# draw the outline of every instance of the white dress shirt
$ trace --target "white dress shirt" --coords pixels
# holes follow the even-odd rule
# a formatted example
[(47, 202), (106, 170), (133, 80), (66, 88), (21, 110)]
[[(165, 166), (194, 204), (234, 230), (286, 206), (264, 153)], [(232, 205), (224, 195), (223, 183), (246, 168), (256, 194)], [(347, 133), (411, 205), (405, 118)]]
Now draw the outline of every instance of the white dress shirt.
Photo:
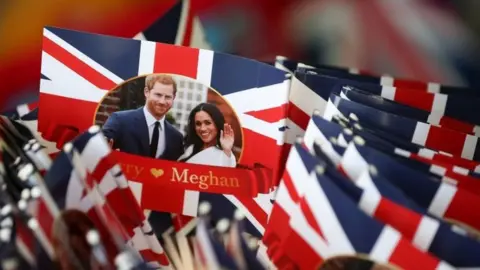
[[(165, 148), (165, 116), (163, 116), (158, 122), (160, 122), (159, 129), (159, 138), (156, 155), (154, 156), (158, 158), (164, 152)], [(148, 128), (149, 136), (149, 146), (150, 146), (152, 139), (154, 128), (157, 121), (155, 117), (150, 113), (146, 107), (144, 105), (143, 110)]]

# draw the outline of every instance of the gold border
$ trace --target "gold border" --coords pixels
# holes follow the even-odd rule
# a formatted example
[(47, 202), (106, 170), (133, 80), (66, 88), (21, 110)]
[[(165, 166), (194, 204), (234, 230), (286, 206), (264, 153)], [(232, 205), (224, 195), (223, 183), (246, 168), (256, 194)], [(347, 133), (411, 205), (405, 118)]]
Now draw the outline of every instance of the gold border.
[(101, 105), (108, 94), (113, 91), (127, 83), (134, 80), (154, 74), (169, 75), (174, 77), (177, 76), (190, 79), (202, 84), (208, 87), (208, 91), (212, 91), (219, 95), (233, 111), (234, 114), (240, 126), (241, 134), (242, 145), (241, 150), (238, 161), (237, 162), (237, 166), (241, 162), (245, 146), (245, 140), (243, 128), (242, 124), (236, 110), (228, 100), (223, 97), (223, 95), (214, 88), (203, 83), (196, 79), (186, 76), (178, 74), (170, 73), (149, 73), (143, 74), (138, 76), (132, 77), (118, 84), (113, 88), (108, 90), (106, 94), (97, 102), (97, 106), (94, 112), (93, 119), (93, 125), (95, 125), (96, 116)]
[(338, 255), (328, 258), (318, 265), (315, 269), (321, 269), (322, 266), (326, 263), (331, 260), (344, 259), (357, 259), (369, 261), (373, 263), (374, 265), (377, 264), (388, 268), (392, 270), (402, 270), (402, 268), (398, 266), (391, 263), (388, 263), (378, 262), (372, 259), (368, 254), (358, 253), (359, 254), (351, 255)]

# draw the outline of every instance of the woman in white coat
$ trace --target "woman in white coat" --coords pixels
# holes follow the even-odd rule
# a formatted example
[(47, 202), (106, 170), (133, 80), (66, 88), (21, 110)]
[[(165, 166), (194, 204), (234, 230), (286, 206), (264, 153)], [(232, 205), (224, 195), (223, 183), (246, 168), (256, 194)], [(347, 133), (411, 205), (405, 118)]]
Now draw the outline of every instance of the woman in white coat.
[(215, 105), (207, 103), (202, 103), (193, 108), (189, 116), (187, 131), (184, 142), (185, 144), (185, 152), (178, 160), (190, 163), (226, 167), (236, 167), (236, 158), (232, 151), (234, 143), (234, 133), (232, 128), (229, 124), (225, 123), (224, 117), (220, 110)]

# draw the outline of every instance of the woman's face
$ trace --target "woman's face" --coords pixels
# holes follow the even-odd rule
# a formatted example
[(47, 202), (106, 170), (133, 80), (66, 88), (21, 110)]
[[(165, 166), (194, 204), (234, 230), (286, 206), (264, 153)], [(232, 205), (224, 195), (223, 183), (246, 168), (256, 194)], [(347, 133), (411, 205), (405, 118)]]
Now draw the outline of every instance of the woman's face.
[(195, 129), (196, 133), (201, 139), (204, 143), (209, 145), (213, 145), (215, 144), (218, 131), (213, 121), (213, 120), (209, 114), (203, 111), (200, 111), (195, 114)]

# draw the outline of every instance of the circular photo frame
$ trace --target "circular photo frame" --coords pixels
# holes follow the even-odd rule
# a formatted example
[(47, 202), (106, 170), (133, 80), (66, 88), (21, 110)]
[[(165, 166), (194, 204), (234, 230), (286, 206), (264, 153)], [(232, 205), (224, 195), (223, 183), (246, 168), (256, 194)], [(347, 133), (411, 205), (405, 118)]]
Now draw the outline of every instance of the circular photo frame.
[[(113, 139), (112, 147), (121, 151), (144, 156), (148, 156), (145, 146), (151, 144), (152, 138), (151, 126), (148, 134), (146, 134), (150, 116), (164, 115), (165, 126), (164, 137), (160, 136), (159, 141), (165, 140), (158, 152), (167, 152), (173, 144), (178, 145), (178, 139), (174, 142), (169, 132), (171, 126), (182, 136), (184, 154), (179, 157), (174, 154), (155, 156), (162, 159), (175, 160), (214, 166), (235, 167), (241, 160), (244, 139), (240, 121), (234, 109), (226, 99), (216, 90), (191, 78), (182, 75), (162, 73), (155, 73), (132, 78), (123, 82), (112, 89), (102, 98), (98, 105), (94, 118), (94, 124), (101, 127), (107, 139)], [(134, 148), (134, 140), (131, 133), (136, 133), (143, 142), (143, 152)], [(227, 160), (216, 154), (218, 149), (228, 153), (230, 149), (235, 161)], [(118, 124), (110, 125), (114, 118), (129, 123), (122, 123), (123, 131), (115, 130), (115, 134), (109, 131), (117, 128)], [(215, 145), (217, 150), (202, 155), (203, 149), (208, 149), (208, 145)], [(142, 110), (145, 117), (122, 117), (135, 111), (140, 115)], [(204, 146), (199, 146), (201, 140)], [(121, 136), (116, 134), (122, 132)]]

